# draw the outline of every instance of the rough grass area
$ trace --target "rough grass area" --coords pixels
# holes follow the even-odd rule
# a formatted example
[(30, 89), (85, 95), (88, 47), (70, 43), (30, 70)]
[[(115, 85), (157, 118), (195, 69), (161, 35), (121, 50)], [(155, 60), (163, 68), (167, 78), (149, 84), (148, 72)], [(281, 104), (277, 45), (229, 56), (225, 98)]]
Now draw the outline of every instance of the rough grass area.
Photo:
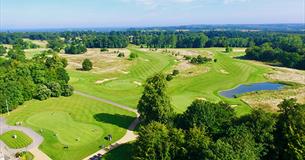
[[(129, 61), (128, 58), (130, 51), (127, 49), (109, 49), (109, 51), (103, 52), (101, 52), (99, 48), (88, 48), (86, 53), (82, 54), (75, 55), (69, 54), (61, 54), (61, 55), (69, 60), (68, 63), (68, 67), (66, 67), (70, 70), (80, 70), (82, 67), (82, 63), (84, 59), (89, 59), (91, 60), (93, 64), (93, 68), (90, 73), (103, 74), (112, 73), (119, 72), (117, 73), (124, 72), (124, 69), (126, 69), (133, 64), (133, 61)], [(118, 57), (118, 52), (120, 53), (124, 53), (125, 57)]]
[[(40, 147), (40, 149), (44, 152), (51, 158), (55, 160), (60, 160), (81, 159), (99, 150), (101, 145), (105, 145), (106, 146), (121, 138), (125, 134), (126, 130), (135, 117), (135, 114), (124, 110), (101, 102), (77, 95), (69, 97), (52, 98), (45, 101), (38, 101), (34, 100), (27, 102), (12, 112), (6, 117), (9, 124), (14, 124), (17, 122), (23, 122), (23, 125), (31, 128), (44, 137), (44, 141)], [(114, 137), (111, 142), (107, 141), (105, 137), (110, 134)]]
[[(0, 140), (1, 140), (9, 147), (13, 149), (18, 149), (23, 148), (31, 144), (33, 140), (28, 136), (24, 133), (20, 131), (14, 130), (6, 132), (0, 136)], [(13, 137), (16, 136), (16, 138)]]

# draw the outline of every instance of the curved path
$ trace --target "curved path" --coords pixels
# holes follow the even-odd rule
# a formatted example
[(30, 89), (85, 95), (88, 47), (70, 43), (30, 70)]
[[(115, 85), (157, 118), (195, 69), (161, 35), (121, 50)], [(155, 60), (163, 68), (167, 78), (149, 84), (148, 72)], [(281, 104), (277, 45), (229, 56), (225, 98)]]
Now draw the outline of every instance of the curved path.
[(112, 101), (107, 100), (105, 99), (90, 95), (87, 94), (79, 91), (75, 91), (74, 93), (85, 97), (89, 98), (106, 103), (110, 104), (116, 107), (136, 113), (137, 117), (131, 124), (128, 128), (126, 133), (122, 138), (117, 141), (113, 143), (109, 146), (100, 150), (89, 156), (83, 159), (86, 160), (87, 160), (99, 154), (103, 155), (112, 150), (118, 147), (123, 144), (136, 140), (138, 136), (133, 132), (136, 127), (139, 123), (139, 114), (136, 109), (133, 109), (123, 105), (118, 104)]
[(17, 130), (22, 132), (29, 136), (33, 141), (30, 145), (24, 148), (16, 149), (12, 149), (10, 148), (4, 143), (0, 140), (0, 144), (2, 148), (3, 145), (7, 151), (11, 153), (15, 153), (23, 151), (28, 151), (32, 153), (35, 157), (36, 159), (43, 160), (49, 160), (52, 158), (49, 158), (46, 154), (42, 152), (38, 149), (39, 145), (43, 142), (43, 137), (38, 134), (32, 130), (32, 129), (20, 126), (12, 126), (8, 125), (5, 123), (5, 119), (2, 117), (0, 117), (0, 135), (6, 132), (13, 130)]

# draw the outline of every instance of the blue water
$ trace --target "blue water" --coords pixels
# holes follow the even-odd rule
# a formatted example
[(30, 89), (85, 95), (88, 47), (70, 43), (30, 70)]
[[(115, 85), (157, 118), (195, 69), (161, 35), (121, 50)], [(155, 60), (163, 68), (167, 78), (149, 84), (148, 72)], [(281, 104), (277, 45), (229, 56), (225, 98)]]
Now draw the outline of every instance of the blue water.
[(255, 83), (248, 85), (241, 85), (236, 88), (230, 90), (224, 91), (221, 92), (220, 95), (229, 98), (235, 98), (235, 95), (237, 95), (250, 92), (266, 90), (278, 90), (282, 89), (285, 85), (277, 83), (263, 82), (265, 83)]

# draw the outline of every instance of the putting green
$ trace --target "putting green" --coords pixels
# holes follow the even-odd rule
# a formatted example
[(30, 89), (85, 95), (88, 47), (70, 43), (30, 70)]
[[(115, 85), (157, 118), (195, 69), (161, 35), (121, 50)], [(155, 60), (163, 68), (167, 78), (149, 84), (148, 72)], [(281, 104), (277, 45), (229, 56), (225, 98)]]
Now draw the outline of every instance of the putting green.
[[(15, 110), (10, 113), (10, 115), (4, 115), (10, 125), (14, 125), (17, 122), (23, 122), (24, 126), (31, 128), (41, 135), (42, 135), (44, 139), (43, 143), (38, 147), (51, 158), (55, 160), (61, 160), (82, 159), (99, 150), (102, 145), (106, 146), (121, 138), (125, 134), (128, 127), (135, 118), (136, 114), (105, 103), (74, 94), (70, 97), (51, 98), (44, 101), (31, 100), (20, 106)], [(111, 134), (113, 138), (111, 142), (103, 138), (110, 134)]]
[(73, 120), (69, 113), (63, 112), (43, 112), (34, 115), (28, 118), (26, 122), (30, 125), (38, 128), (42, 128), (42, 133), (44, 129), (51, 130), (55, 133), (54, 136), (57, 137), (60, 142), (60, 143), (68, 145), (80, 145), (89, 144), (103, 137), (101, 137), (104, 133), (103, 134), (104, 131), (99, 127), (100, 126), (83, 123), (77, 122)]
[[(0, 136), (0, 140), (1, 140), (9, 147), (13, 149), (18, 149), (26, 147), (31, 144), (33, 140), (28, 136), (24, 133), (20, 131), (14, 130), (6, 132)], [(15, 138), (12, 136), (16, 136)]]

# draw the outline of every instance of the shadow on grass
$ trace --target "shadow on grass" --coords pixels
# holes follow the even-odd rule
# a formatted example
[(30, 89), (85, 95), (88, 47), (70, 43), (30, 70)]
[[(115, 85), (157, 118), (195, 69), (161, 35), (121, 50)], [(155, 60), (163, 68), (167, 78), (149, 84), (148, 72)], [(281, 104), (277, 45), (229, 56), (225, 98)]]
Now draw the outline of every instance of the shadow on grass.
[(114, 114), (102, 113), (98, 113), (100, 114), (95, 114), (94, 117), (96, 120), (100, 122), (112, 124), (125, 129), (128, 129), (129, 125), (135, 120), (135, 117), (124, 115), (116, 114), (112, 115)]
[(129, 143), (125, 144), (111, 151), (104, 156), (102, 160), (131, 160), (132, 158), (133, 147), (134, 147), (133, 143)]

